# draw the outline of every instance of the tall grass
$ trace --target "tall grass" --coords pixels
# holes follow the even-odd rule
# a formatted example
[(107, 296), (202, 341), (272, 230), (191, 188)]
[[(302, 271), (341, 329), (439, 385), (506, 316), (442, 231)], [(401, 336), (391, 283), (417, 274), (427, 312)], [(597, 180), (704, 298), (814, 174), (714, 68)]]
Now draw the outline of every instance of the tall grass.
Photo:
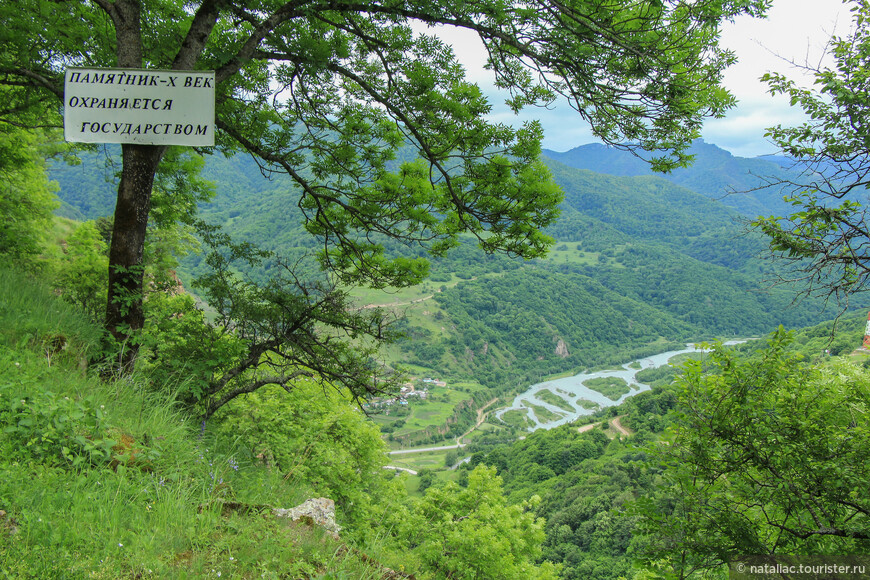
[(48, 284), (41, 280), (16, 271), (10, 265), (0, 263), (0, 342), (10, 346), (28, 346), (32, 348), (53, 350), (52, 354), (62, 354), (67, 351), (75, 352), (80, 356), (87, 356), (94, 353), (100, 346), (101, 330), (89, 318), (74, 307), (53, 296)]
[(270, 516), (266, 506), (291, 507), (310, 497), (307, 487), (265, 467), (231, 440), (218, 439), (165, 396), (146, 387), (145, 377), (130, 377), (106, 383), (88, 373), (83, 362), (99, 347), (100, 328), (53, 295), (47, 285), (0, 267), (0, 433), (0, 578), (237, 578), (241, 577), (328, 578), (380, 578), (378, 571), (319, 529), (281, 524)]

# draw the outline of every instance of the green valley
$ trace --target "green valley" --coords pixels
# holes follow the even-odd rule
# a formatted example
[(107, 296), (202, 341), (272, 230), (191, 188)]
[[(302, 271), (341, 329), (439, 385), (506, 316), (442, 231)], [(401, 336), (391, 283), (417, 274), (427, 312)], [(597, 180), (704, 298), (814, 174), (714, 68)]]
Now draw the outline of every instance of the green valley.
[[(94, 385), (54, 391), (41, 381), (80, 363), (45, 348), (52, 336), (74, 337), (82, 330), (54, 327), (6, 339), (11, 359), (26, 361), (28, 370), (19, 386), (41, 392), (32, 409), (90, 435), (56, 456), (45, 446), (29, 451), (28, 460), (49, 466), (35, 475), (34, 484), (76, 489), (95, 502), (105, 501), (95, 485), (62, 474), (71, 460), (130, 495), (127, 484), (154, 491), (135, 495), (132, 505), (146, 515), (119, 521), (117, 542), (135, 554), (115, 561), (83, 538), (75, 539), (80, 549), (96, 554), (73, 565), (65, 556), (51, 562), (28, 556), (27, 573), (49, 573), (62, 566), (75, 570), (96, 569), (111, 575), (149, 569), (162, 576), (213, 569), (243, 576), (251, 571), (251, 557), (280, 559), (273, 569), (312, 576), (326, 571), (380, 579), (383, 569), (426, 568), (421, 554), (411, 562), (398, 557), (397, 545), (421, 534), (425, 502), (462, 502), (462, 489), (479, 494), (521, 529), (533, 520), (518, 519), (521, 510), (543, 523), (538, 563), (559, 563), (561, 578), (613, 578), (629, 575), (642, 558), (648, 568), (674, 553), (654, 542), (657, 521), (642, 501), (673, 502), (653, 441), (667, 435), (682, 396), (672, 380), (682, 372), (671, 367), (639, 370), (638, 378), (654, 386), (609, 409), (557, 389), (541, 391), (540, 399), (560, 410), (583, 409), (592, 414), (578, 423), (531, 433), (525, 410), (495, 414), (531, 384), (585, 370), (611, 368), (637, 358), (682, 347), (688, 341), (766, 334), (778, 324), (800, 328), (835, 314), (811, 300), (793, 308), (787, 289), (764, 290), (764, 263), (755, 258), (759, 242), (743, 235), (732, 211), (658, 177), (617, 178), (550, 163), (566, 194), (560, 219), (551, 229), (555, 249), (545, 258), (529, 261), (487, 256), (466, 243), (451, 254), (434, 260), (429, 280), (403, 289), (348, 288), (355, 308), (387, 310), (404, 337), (381, 352), (388, 367), (406, 372), (401, 393), (367, 400), (364, 415), (339, 396), (322, 400), (318, 386), (301, 382), (289, 397), (279, 389), (254, 393), (212, 419), (204, 431), (194, 424), (174, 434), (166, 423), (126, 423), (130, 405), (144, 404), (118, 385), (106, 387), (131, 398), (95, 425), (84, 418), (109, 400)], [(237, 170), (257, 192), (255, 204), (244, 189), (225, 191), (218, 180), (216, 202), (199, 210), (240, 240), (288, 248), (295, 258), (308, 252), (301, 229), (292, 224), (292, 210), (274, 220), (290, 191), (259, 179), (239, 159), (230, 166), (210, 162), (204, 171), (213, 177)], [(369, 546), (385, 522), (396, 531), (373, 558), (320, 538), (317, 531), (294, 531), (294, 552), (271, 551), (283, 532), (230, 512), (220, 505), (285, 506), (319, 493), (335, 499), (347, 543)], [(789, 352), (800, 350), (811, 364), (828, 364), (857, 348), (865, 316), (857, 315), (797, 332)], [(117, 452), (100, 448), (130, 435), (153, 471), (107, 470)], [(5, 529), (16, 529), (65, 501), (55, 496), (31, 507), (10, 503)], [(207, 271), (204, 256), (195, 254), (180, 260), (178, 277), (187, 282)], [(147, 539), (142, 531), (158, 518), (181, 531), (160, 542)], [(95, 210), (67, 193), (81, 185), (55, 173), (67, 203), (82, 213)], [(207, 445), (213, 470), (185, 471), (198, 463), (185, 450)], [(613, 399), (629, 387), (609, 381), (587, 385)], [(69, 240), (83, 226), (58, 221), (57, 238)], [(266, 260), (248, 274), (266, 280), (276, 264)], [(47, 536), (34, 530), (31, 544), (15, 539), (21, 550), (35, 550)], [(559, 412), (532, 405), (538, 420), (558, 419)], [(34, 423), (32, 434), (19, 422), (14, 431), (30, 438), (49, 424)], [(67, 408), (82, 389), (96, 389), (94, 397)], [(735, 347), (741, 357), (752, 357), (760, 342)], [(387, 452), (428, 446), (444, 449), (399, 455)], [(22, 482), (23, 473), (6, 465), (7, 480)], [(198, 531), (183, 531), (183, 519), (197, 520)], [(281, 474), (290, 473), (295, 491), (289, 495)], [(24, 407), (12, 406), (3, 417), (20, 417)], [(19, 284), (21, 274), (7, 272), (7, 284)], [(91, 541), (104, 544), (115, 538), (98, 534)], [(7, 304), (5, 312), (33, 310)], [(255, 549), (247, 537), (265, 538)], [(158, 443), (150, 432), (166, 433)]]
[[(547, 258), (525, 262), (479, 251), (470, 239), (443, 258), (433, 258), (429, 280), (413, 287), (383, 290), (349, 287), (350, 295), (360, 308), (383, 308), (399, 319), (396, 326), (406, 337), (382, 351), (389, 365), (408, 366), (412, 377), (442, 376), (450, 387), (435, 387), (434, 399), (406, 401), (406, 408), (374, 417), (395, 447), (451, 440), (475, 424), (475, 409), (497, 397), (501, 404), (544, 377), (616, 364), (698, 340), (759, 335), (781, 323), (788, 327), (804, 326), (835, 315), (821, 300), (791, 307), (793, 294), (788, 288), (767, 288), (768, 266), (757, 258), (762, 242), (744, 232), (736, 214), (718, 202), (657, 176), (621, 177), (594, 173), (547, 160), (552, 173), (566, 194), (560, 218), (548, 231), (556, 240)], [(215, 202), (200, 205), (199, 214), (236, 238), (299, 260), (312, 251), (314, 242), (300, 225), (301, 216), (292, 200), (298, 194), (285, 177), (263, 178), (253, 160), (211, 158), (203, 168), (203, 176), (216, 184)], [(75, 177), (99, 173), (75, 167), (51, 174), (61, 185), (59, 197), (91, 218), (108, 214), (110, 207), (99, 209), (112, 185), (80, 181)], [(190, 291), (189, 281), (207, 271), (203, 254), (192, 254), (181, 260), (179, 275)], [(276, 263), (269, 258), (249, 275), (265, 280)], [(389, 252), (406, 255), (409, 251), (382, 239)], [(99, 157), (82, 154), (84, 164), (96, 164)], [(710, 164), (702, 154), (699, 165)], [(305, 269), (314, 274), (313, 262)]]
[[(845, 0), (853, 22), (843, 37), (826, 33), (818, 61), (808, 51), (799, 81), (771, 71), (743, 86), (726, 69), (746, 54), (747, 22), (772, 23), (761, 36), (813, 43), (783, 24), (784, 0), (331, 2), (274, 0), (19, 0), (0, 7), (0, 578), (402, 580), (748, 580), (745, 564), (870, 567), (870, 231), (866, 225), (870, 167), (870, 0)], [(798, 16), (817, 25), (827, 5), (809, 2)], [(742, 157), (703, 140), (713, 133), (752, 156)], [(780, 100), (761, 106), (758, 87)]]

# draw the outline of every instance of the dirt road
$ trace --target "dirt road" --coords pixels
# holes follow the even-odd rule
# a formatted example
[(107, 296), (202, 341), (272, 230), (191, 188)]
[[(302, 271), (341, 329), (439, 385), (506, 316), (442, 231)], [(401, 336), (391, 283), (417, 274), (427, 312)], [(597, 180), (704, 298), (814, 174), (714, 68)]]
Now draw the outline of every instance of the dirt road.
[(621, 433), (626, 436), (630, 436), (632, 433), (625, 427), (621, 424), (620, 420), (623, 416), (619, 416), (614, 418), (611, 422), (612, 427), (617, 430)]
[[(624, 416), (616, 416), (609, 422), (612, 428), (625, 436), (629, 436), (633, 433), (621, 424), (620, 419)], [(579, 433), (587, 432), (601, 425), (602, 422), (595, 423), (584, 425), (578, 428)]]
[(457, 444), (459, 444), (463, 438), (469, 435), (483, 423), (486, 420), (487, 414), (483, 412), (486, 408), (497, 402), (498, 398), (494, 398), (489, 401), (483, 406), (477, 410), (477, 416), (475, 425), (463, 434), (456, 438)]

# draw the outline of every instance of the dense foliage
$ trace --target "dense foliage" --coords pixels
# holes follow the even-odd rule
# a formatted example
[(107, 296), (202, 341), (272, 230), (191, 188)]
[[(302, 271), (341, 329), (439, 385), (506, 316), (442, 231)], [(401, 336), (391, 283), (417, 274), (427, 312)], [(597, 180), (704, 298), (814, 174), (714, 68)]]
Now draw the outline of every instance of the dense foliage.
[(801, 554), (805, 555), (866, 553), (870, 536), (867, 517), (870, 513), (864, 488), (870, 457), (867, 435), (870, 394), (867, 372), (849, 361), (837, 360), (820, 367), (799, 364), (799, 359), (785, 352), (789, 337), (782, 329), (773, 334), (766, 349), (742, 358), (721, 347), (714, 349), (705, 362), (687, 362), (677, 384), (679, 398), (673, 433), (657, 453), (664, 461), (664, 477), (669, 487), (659, 498), (645, 498), (637, 508), (647, 518), (646, 527), (655, 536), (652, 547), (660, 558), (664, 554), (682, 577), (695, 570), (717, 567), (742, 554)]
[(48, 136), (41, 132), (25, 131), (13, 125), (0, 124), (0, 174), (2, 181), (0, 188), (0, 213), (3, 217), (3, 222), (0, 226), (0, 259), (9, 259), (33, 264), (35, 256), (41, 251), (45, 233), (50, 223), (52, 212), (58, 204), (45, 171), (45, 156), (49, 153)]
[[(389, 255), (373, 233), (440, 255), (458, 244), (459, 234), (470, 233), (484, 250), (529, 258), (544, 255), (551, 239), (540, 231), (554, 221), (561, 195), (540, 159), (541, 124), (532, 121), (518, 128), (488, 121), (491, 105), (478, 86), (468, 81), (450, 46), (434, 35), (416, 33), (414, 25), (443, 25), (474, 31), (484, 46), (497, 85), (511, 94), (506, 103), (514, 112), (563, 97), (602, 140), (658, 152), (650, 162), (661, 170), (687, 164), (685, 151), (706, 116), (722, 116), (735, 100), (720, 84), (724, 68), (733, 62), (733, 54), (718, 47), (720, 22), (741, 14), (762, 15), (767, 5), (763, 0), (598, 4), (542, 1), (533, 6), (486, 2), (433, 5), (384, 2), (367, 5), (281, 1), (227, 3), (211, 0), (190, 4), (176, 1), (106, 0), (73, 4), (28, 0), (0, 12), (3, 23), (0, 84), (5, 90), (0, 119), (15, 126), (42, 127), (58, 122), (60, 103), (65, 103), (64, 71), (69, 67), (214, 71), (215, 121), (202, 126), (225, 155), (243, 151), (256, 157), (264, 173), (282, 173), (298, 186), (295, 204), (303, 214), (306, 232), (317, 239), (319, 265), (347, 284), (401, 287), (420, 282), (428, 271), (426, 259)], [(105, 325), (119, 346), (115, 368), (131, 373), (139, 345), (137, 334), (145, 324), (144, 254), (156, 177), (174, 162), (169, 140), (131, 139), (105, 134), (102, 141), (123, 142), (118, 190), (110, 248)], [(414, 152), (396, 168), (389, 167), (401, 145)], [(181, 199), (195, 197), (195, 188), (177, 180)], [(94, 82), (86, 73), (80, 82)]]
[[(267, 575), (316, 578), (343, 577), (370, 579), (389, 577), (386, 566), (411, 572), (418, 578), (556, 578), (553, 564), (536, 564), (544, 538), (543, 523), (525, 506), (508, 504), (496, 473), (481, 466), (468, 476), (468, 487), (450, 486), (434, 489), (420, 500), (408, 498), (401, 480), (382, 468), (386, 458), (378, 429), (348, 399), (309, 380), (289, 395), (265, 390), (254, 393), (205, 423), (179, 409), (172, 399), (173, 384), (163, 384), (158, 396), (141, 387), (141, 381), (160, 377), (145, 374), (106, 383), (88, 369), (87, 360), (100, 349), (101, 332), (83, 311), (53, 295), (49, 285), (4, 267), (0, 269), (0, 430), (0, 573), (12, 577), (55, 577), (99, 574), (107, 577), (188, 575), (200, 577)], [(303, 523), (283, 526), (271, 514), (272, 508), (288, 508), (316, 495), (334, 498), (342, 531), (339, 540)]]
[(854, 0), (849, 3), (854, 18), (849, 35), (832, 37), (826, 48), (832, 64), (806, 64), (805, 68), (813, 77), (813, 88), (808, 88), (782, 74), (765, 74), (772, 94), (787, 95), (793, 106), (799, 106), (808, 120), (796, 126), (778, 126), (768, 129), (767, 136), (792, 160), (799, 173), (785, 178), (772, 176), (768, 179), (789, 193), (786, 199), (792, 206), (785, 214), (762, 215), (753, 224), (768, 237), (770, 251), (789, 266), (782, 279), (801, 281), (807, 294), (830, 296), (843, 301), (855, 293), (865, 291), (870, 277), (870, 233), (867, 228), (867, 177), (870, 166), (867, 117), (870, 106), (867, 97), (865, 80), (870, 70), (866, 57), (870, 48), (870, 4), (865, 0)]
[(543, 557), (563, 565), (562, 578), (602, 580), (633, 576), (634, 558), (647, 541), (638, 531), (638, 517), (627, 512), (628, 506), (638, 497), (655, 493), (660, 481), (660, 470), (643, 447), (643, 443), (666, 426), (665, 414), (675, 405), (675, 398), (669, 390), (656, 389), (631, 397), (618, 410), (624, 422), (637, 432), (626, 442), (611, 438), (614, 433), (601, 430), (601, 421), (607, 422), (615, 408), (600, 413), (595, 428), (581, 433), (575, 424), (548, 430), (539, 430), (510, 445), (483, 447), (472, 456), (472, 462), (494, 466), (505, 481), (505, 490), (511, 500), (517, 502), (537, 493), (542, 499), (535, 512), (547, 520)]

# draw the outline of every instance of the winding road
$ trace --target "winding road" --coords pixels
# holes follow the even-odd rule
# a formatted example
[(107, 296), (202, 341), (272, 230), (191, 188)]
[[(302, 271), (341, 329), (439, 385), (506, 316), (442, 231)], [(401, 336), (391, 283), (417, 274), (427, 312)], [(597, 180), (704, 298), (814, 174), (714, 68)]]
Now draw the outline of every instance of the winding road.
[[(622, 435), (629, 436), (633, 433), (621, 424), (620, 419), (624, 416), (618, 416), (613, 418), (610, 422), (610, 424), (615, 430), (619, 431)], [(602, 422), (597, 422), (584, 425), (578, 428), (578, 432), (582, 433), (587, 432), (602, 424)]]
[(387, 455), (395, 455), (455, 449), (467, 446), (461, 443), (462, 439), (467, 436), (480, 426), (486, 419), (487, 414), (484, 412), (486, 408), (494, 404), (498, 399), (494, 398), (477, 410), (477, 417), (475, 425), (461, 435), (456, 438), (456, 444), (452, 445), (397, 450), (389, 451)]
[(415, 453), (427, 452), (432, 451), (447, 450), (461, 448), (467, 446), (464, 444), (454, 444), (456, 445), (439, 446), (435, 447), (419, 448), (397, 450), (389, 451), (387, 455), (397, 455)]

